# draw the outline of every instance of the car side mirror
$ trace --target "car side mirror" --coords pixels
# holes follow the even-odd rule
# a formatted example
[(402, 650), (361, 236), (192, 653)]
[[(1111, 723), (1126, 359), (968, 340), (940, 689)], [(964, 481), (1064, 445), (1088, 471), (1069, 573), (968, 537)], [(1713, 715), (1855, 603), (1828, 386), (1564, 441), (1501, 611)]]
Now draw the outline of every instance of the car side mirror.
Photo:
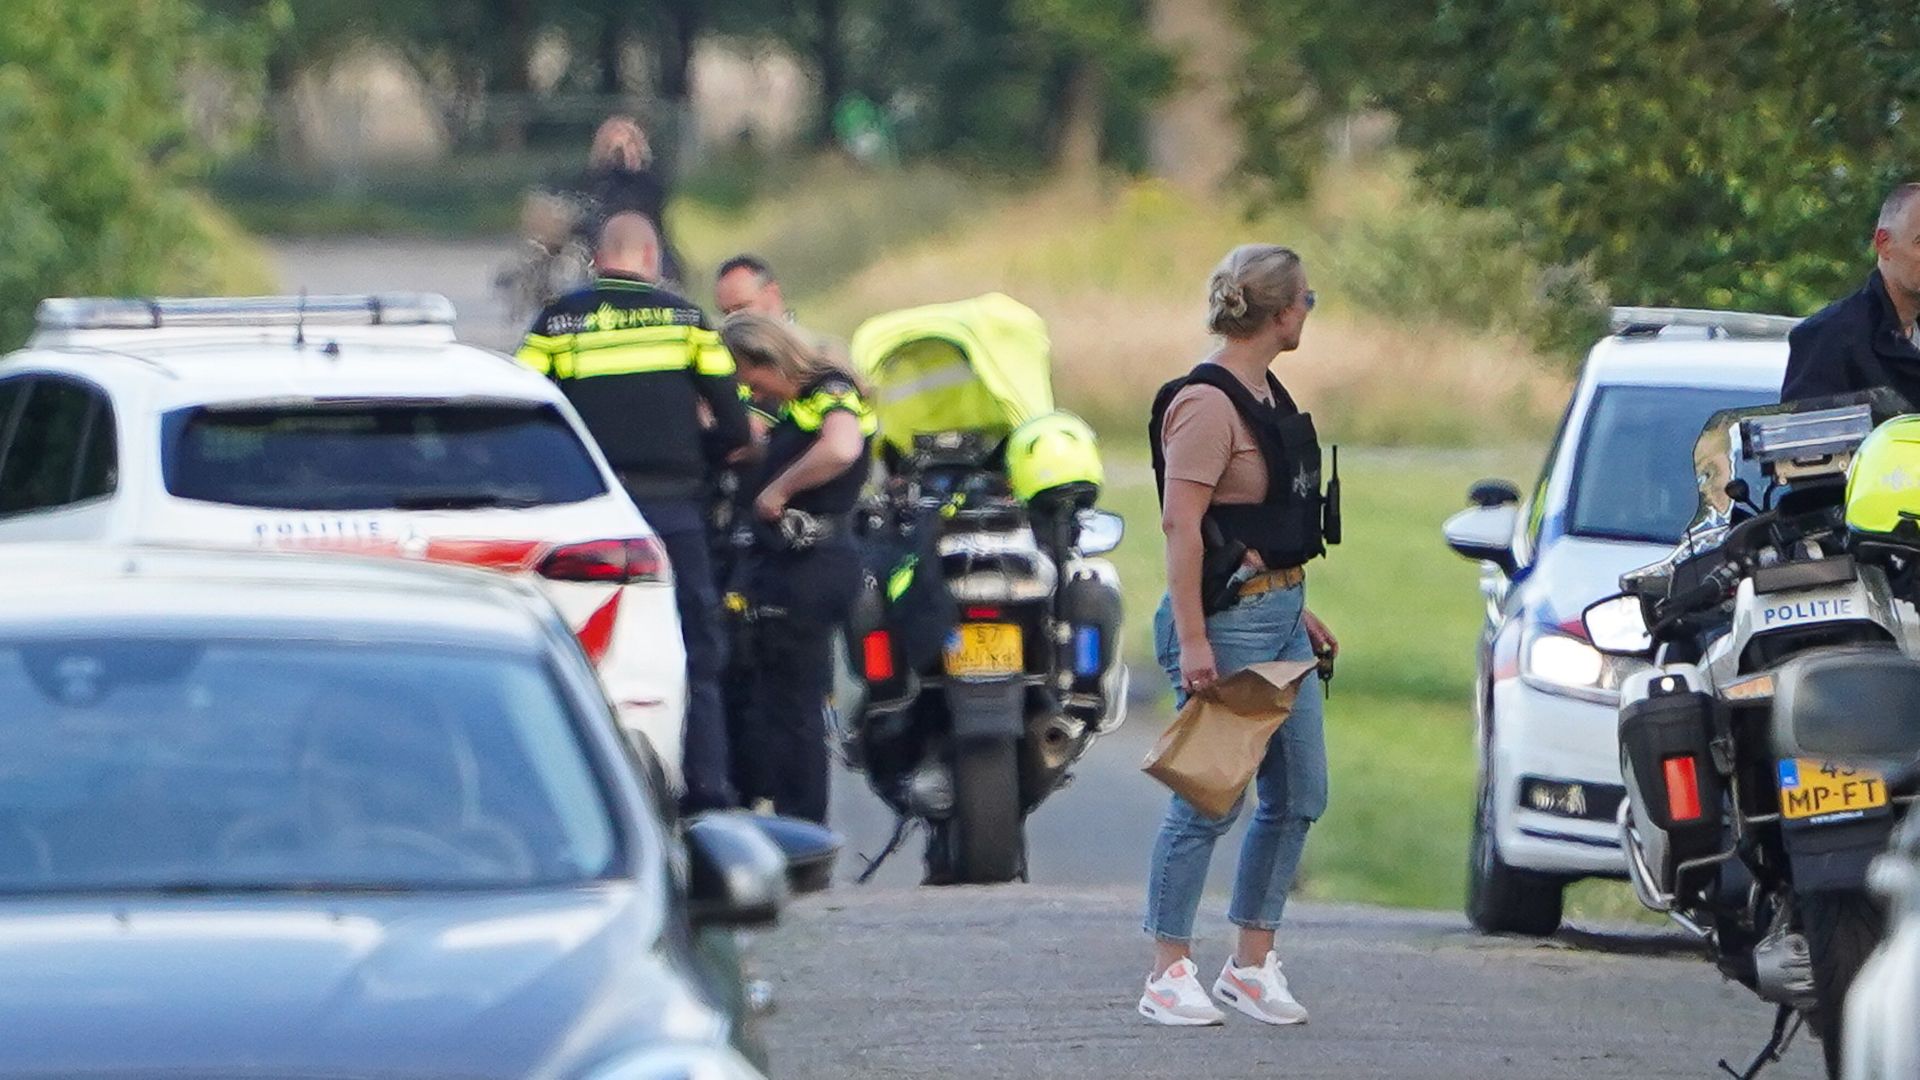
[(1475, 507), (1495, 507), (1505, 505), (1516, 505), (1520, 502), (1521, 494), (1517, 486), (1511, 482), (1503, 479), (1482, 479), (1469, 488), (1468, 499)]
[(1920, 663), (1893, 648), (1861, 648), (1809, 653), (1788, 661), (1773, 673), (1771, 722), (1776, 756), (1805, 757), (1878, 768), (1893, 773), (1904, 773), (1920, 762), (1920, 716), (1911, 705), (1920, 698)]
[(1589, 640), (1597, 651), (1612, 655), (1643, 655), (1652, 649), (1653, 644), (1640, 597), (1622, 593), (1590, 605), (1583, 613), (1582, 620)]
[(1104, 510), (1085, 510), (1080, 512), (1078, 521), (1080, 532), (1078, 547), (1082, 553), (1088, 555), (1104, 554), (1117, 548), (1124, 536), (1125, 522), (1121, 516)]
[(787, 886), (791, 895), (800, 896), (824, 891), (831, 885), (833, 872), (842, 844), (841, 838), (831, 830), (807, 820), (785, 817), (756, 817), (753, 824), (780, 849), (785, 861)]
[(749, 927), (774, 923), (788, 895), (788, 861), (781, 849), (747, 813), (718, 812), (699, 815), (687, 822), (684, 833), (689, 862), (688, 901), (690, 921), (701, 927)]
[(1444, 540), (1452, 550), (1468, 559), (1493, 563), (1510, 576), (1518, 567), (1513, 548), (1513, 535), (1517, 521), (1517, 505), (1510, 503), (1490, 506), (1474, 506), (1450, 517), (1443, 527)]

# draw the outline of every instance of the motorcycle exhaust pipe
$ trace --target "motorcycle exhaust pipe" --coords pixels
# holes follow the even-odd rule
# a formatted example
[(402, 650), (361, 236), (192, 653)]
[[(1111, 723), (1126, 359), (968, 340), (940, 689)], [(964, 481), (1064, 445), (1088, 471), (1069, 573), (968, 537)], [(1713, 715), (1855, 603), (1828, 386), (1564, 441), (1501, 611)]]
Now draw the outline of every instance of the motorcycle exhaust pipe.
[(1043, 762), (1049, 770), (1063, 768), (1074, 760), (1087, 728), (1085, 721), (1061, 715), (1056, 715), (1047, 719), (1041, 726), (1039, 734), (1039, 750)]

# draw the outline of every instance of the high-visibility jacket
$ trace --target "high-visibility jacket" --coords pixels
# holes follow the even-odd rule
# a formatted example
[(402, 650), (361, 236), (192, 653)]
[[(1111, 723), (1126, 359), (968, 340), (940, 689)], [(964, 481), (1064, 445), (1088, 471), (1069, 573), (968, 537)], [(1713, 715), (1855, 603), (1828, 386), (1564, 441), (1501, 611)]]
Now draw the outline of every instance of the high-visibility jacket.
[[(540, 313), (516, 354), (517, 360), (556, 381), (610, 461), (637, 498), (701, 498), (711, 471), (726, 454), (748, 442), (751, 432), (735, 378), (734, 362), (698, 305), (637, 278), (606, 274), (585, 288), (556, 300)], [(703, 400), (712, 418), (712, 428), (702, 428), (699, 405)]]

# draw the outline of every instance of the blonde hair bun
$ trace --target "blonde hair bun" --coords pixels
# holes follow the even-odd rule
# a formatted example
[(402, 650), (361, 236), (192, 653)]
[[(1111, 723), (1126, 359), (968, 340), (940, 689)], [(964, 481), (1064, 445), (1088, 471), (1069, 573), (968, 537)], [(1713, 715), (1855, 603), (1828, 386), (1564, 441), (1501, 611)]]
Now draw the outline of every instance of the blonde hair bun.
[(1296, 303), (1305, 287), (1305, 274), (1298, 254), (1288, 247), (1269, 244), (1246, 244), (1232, 250), (1216, 268), (1209, 279), (1209, 330), (1232, 339), (1252, 336), (1261, 326)]

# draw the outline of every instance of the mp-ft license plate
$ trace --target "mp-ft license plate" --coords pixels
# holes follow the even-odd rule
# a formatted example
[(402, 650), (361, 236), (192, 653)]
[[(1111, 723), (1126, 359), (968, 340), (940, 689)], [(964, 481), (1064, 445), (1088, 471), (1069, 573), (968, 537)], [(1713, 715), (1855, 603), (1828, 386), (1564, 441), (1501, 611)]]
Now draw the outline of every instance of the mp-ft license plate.
[(1874, 770), (1845, 766), (1815, 759), (1789, 759), (1778, 762), (1781, 813), (1786, 820), (1825, 819), (1839, 814), (1849, 819), (1888, 806), (1889, 794), (1884, 777)]
[(958, 678), (989, 678), (1016, 674), (1024, 670), (1024, 652), (1021, 626), (1011, 623), (961, 623), (948, 641), (945, 653), (945, 670), (951, 676)]

